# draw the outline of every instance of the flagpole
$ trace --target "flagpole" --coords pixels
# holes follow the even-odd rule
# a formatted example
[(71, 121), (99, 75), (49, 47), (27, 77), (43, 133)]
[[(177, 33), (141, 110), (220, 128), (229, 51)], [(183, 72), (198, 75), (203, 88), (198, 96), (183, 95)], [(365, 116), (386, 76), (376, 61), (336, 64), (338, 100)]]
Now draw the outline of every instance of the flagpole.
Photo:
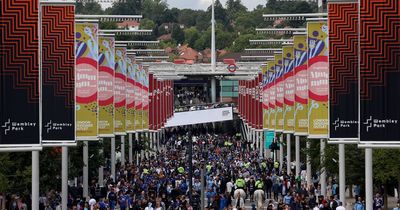
[[(216, 68), (216, 56), (215, 37), (215, 11), (214, 6), (215, 8), (215, 4), (214, 0), (212, 0), (212, 19), (211, 21), (212, 25), (211, 50), (211, 66), (212, 72), (215, 72)], [(212, 103), (216, 103), (216, 81), (215, 77), (212, 77), (211, 82), (211, 99)]]

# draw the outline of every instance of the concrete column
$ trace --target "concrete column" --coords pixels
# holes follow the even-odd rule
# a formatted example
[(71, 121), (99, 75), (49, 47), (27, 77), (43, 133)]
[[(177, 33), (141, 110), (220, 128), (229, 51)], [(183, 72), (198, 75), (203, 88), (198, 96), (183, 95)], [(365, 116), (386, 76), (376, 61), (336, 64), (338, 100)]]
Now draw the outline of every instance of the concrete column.
[[(320, 180), (321, 188), (321, 194), (325, 196), (327, 195), (327, 187), (326, 174), (325, 167), (322, 165), (321, 170)], [(321, 157), (321, 164), (322, 164), (325, 158), (325, 149), (326, 143), (325, 139), (321, 139), (320, 154), (321, 154), (320, 159)]]
[(114, 181), (116, 181), (116, 162), (115, 147), (116, 147), (115, 142), (115, 137), (111, 138), (111, 174)]
[[(99, 166), (98, 173), (98, 182), (101, 187), (104, 185), (104, 160), (103, 163)], [(99, 151), (99, 153), (102, 159), (104, 157), (103, 150), (103, 144)], [(101, 139), (101, 142), (105, 141), (103, 140), (105, 139)]]
[(216, 103), (216, 80), (213, 76), (211, 80), (211, 99), (212, 103)]
[(343, 144), (339, 144), (339, 194), (340, 200), (343, 204), (344, 208), (346, 205), (346, 192), (345, 194), (346, 189), (345, 172), (345, 145)]
[[(313, 184), (312, 182), (311, 163), (311, 159), (309, 155), (307, 155), (306, 158), (306, 176), (307, 186), (309, 186)], [(311, 146), (311, 143), (309, 139), (307, 139), (307, 145), (306, 143), (307, 150), (309, 150)]]
[(284, 170), (283, 169), (284, 157), (284, 150), (283, 146), (284, 147), (282, 143), (283, 143), (283, 135), (280, 135), (280, 148), (279, 155), (280, 171)]
[(62, 164), (61, 175), (62, 179), (61, 180), (61, 204), (62, 210), (66, 210), (67, 209), (68, 197), (68, 147), (62, 147), (62, 159), (61, 166)]
[(299, 175), (301, 171), (300, 166), (300, 136), (295, 136), (295, 155), (296, 161), (295, 159), (296, 163), (295, 161), (296, 169), (296, 176)]
[(365, 198), (365, 203), (366, 207), (365, 210), (373, 210), (373, 150), (370, 148), (366, 148), (365, 151), (365, 187), (366, 191)]
[(121, 165), (124, 166), (125, 164), (125, 137), (123, 134), (121, 137)]
[(39, 209), (39, 168), (39, 151), (32, 151), (32, 161), (31, 159), (32, 167), (32, 186), (31, 184), (32, 192), (32, 209)]
[(84, 141), (83, 144), (83, 196), (85, 199), (87, 198), (89, 194), (88, 192), (89, 188), (88, 183), (88, 164), (89, 158), (88, 145), (88, 141)]
[(130, 133), (128, 138), (129, 144), (129, 154), (128, 152), (129, 156), (129, 163), (132, 164), (133, 162), (133, 141), (132, 137), (133, 135), (134, 134)]
[(290, 168), (291, 162), (291, 141), (290, 134), (288, 134), (286, 135), (287, 139), (287, 174), (290, 174), (291, 172), (291, 166)]

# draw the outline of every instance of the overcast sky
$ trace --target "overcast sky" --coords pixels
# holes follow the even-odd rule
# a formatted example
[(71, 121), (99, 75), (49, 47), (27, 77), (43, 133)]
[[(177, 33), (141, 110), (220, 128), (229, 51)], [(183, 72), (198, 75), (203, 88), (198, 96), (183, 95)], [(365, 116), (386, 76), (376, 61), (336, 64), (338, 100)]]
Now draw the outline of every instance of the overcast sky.
[[(181, 8), (200, 9), (206, 10), (211, 4), (211, 0), (167, 0), (168, 3), (171, 9), (172, 8), (174, 7)], [(242, 0), (242, 4), (246, 6), (249, 10), (253, 10), (257, 5), (266, 3), (266, 0)], [(220, 0), (221, 3), (225, 6), (227, 0)]]

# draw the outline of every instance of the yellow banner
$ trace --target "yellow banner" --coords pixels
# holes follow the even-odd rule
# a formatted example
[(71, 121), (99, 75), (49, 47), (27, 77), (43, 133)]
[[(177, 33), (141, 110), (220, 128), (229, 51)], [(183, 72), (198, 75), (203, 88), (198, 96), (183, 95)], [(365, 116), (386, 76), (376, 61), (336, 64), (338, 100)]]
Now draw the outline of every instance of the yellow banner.
[(268, 75), (269, 80), (268, 89), (267, 89), (269, 101), (268, 109), (269, 114), (268, 118), (269, 123), (268, 128), (270, 130), (275, 130), (276, 114), (276, 104), (275, 106), (276, 100), (275, 81), (275, 62), (273, 61), (268, 61), (268, 71), (269, 77)]
[(284, 91), (283, 70), (283, 63), (282, 58), (283, 58), (281, 53), (277, 54), (275, 54), (275, 82), (276, 100), (275, 104), (276, 108), (276, 114), (275, 131), (278, 132), (282, 132), (283, 130), (283, 109)]
[(99, 36), (99, 81), (98, 85), (99, 91), (99, 137), (114, 137), (114, 84), (115, 52), (115, 38), (107, 36)]
[(76, 84), (76, 134), (78, 140), (97, 140), (98, 132), (98, 72), (98, 24), (94, 23), (77, 23), (76, 28), (76, 76), (75, 80)]
[(126, 48), (124, 47), (116, 47), (116, 51), (115, 60), (116, 64), (115, 73), (115, 78), (114, 82), (115, 82), (114, 88), (115, 92), (115, 135), (126, 135), (126, 86), (127, 76), (126, 78), (127, 72), (127, 64), (126, 59), (127, 61)]
[(294, 63), (295, 85), (295, 130), (295, 135), (307, 135), (308, 131), (308, 86), (307, 63), (308, 60), (307, 55), (307, 35), (294, 35)]
[(268, 96), (267, 92), (268, 78), (268, 64), (265, 64), (262, 68), (263, 80), (262, 95), (263, 117), (263, 129), (266, 130), (267, 130), (269, 125), (268, 112)]
[(284, 108), (283, 106), (284, 114), (284, 133), (294, 133), (294, 88), (295, 88), (293, 72), (293, 67), (294, 62), (293, 58), (293, 48), (292, 44), (287, 46), (283, 46), (282, 50), (283, 54), (283, 58), (284, 80)]
[(143, 129), (143, 122), (142, 118), (143, 112), (143, 102), (142, 97), (143, 87), (142, 82), (143, 84), (143, 77), (142, 75), (143, 67), (141, 64), (136, 66), (138, 67), (136, 69), (135, 67), (136, 82), (135, 101), (136, 105), (135, 120), (135, 130), (138, 131), (142, 131)]
[(135, 123), (134, 125), (135, 117), (135, 71), (134, 69), (136, 64), (135, 63), (135, 57), (132, 55), (128, 55), (127, 58), (127, 69), (128, 67), (127, 73), (126, 94), (126, 101), (127, 99), (126, 106), (126, 129), (127, 133), (134, 133), (135, 131)]
[(149, 130), (149, 76), (148, 67), (143, 67), (143, 107), (142, 122), (143, 120), (143, 129), (145, 130)]
[(309, 95), (308, 106), (308, 116), (309, 120), (308, 131), (308, 138), (328, 138), (329, 114), (328, 108), (329, 98), (329, 82), (328, 43), (328, 27), (326, 21), (319, 21), (315, 22), (307, 22), (308, 44), (309, 48), (308, 52), (308, 91)]

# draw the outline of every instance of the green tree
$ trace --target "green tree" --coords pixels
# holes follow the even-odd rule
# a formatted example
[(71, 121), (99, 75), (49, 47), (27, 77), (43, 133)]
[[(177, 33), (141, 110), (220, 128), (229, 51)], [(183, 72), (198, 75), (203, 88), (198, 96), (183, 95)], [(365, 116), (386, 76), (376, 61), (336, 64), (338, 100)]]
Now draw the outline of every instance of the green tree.
[(185, 38), (185, 43), (189, 44), (189, 46), (194, 47), (196, 40), (198, 40), (200, 36), (200, 34), (198, 30), (197, 31), (196, 27), (191, 27), (189, 28), (184, 30)]
[(226, 9), (229, 20), (232, 21), (236, 20), (237, 16), (239, 15), (247, 12), (247, 7), (246, 7), (242, 4), (241, 0), (228, 0), (226, 3)]
[[(219, 0), (216, 0), (215, 3), (214, 7), (215, 13), (215, 20), (226, 26), (228, 26), (229, 20), (226, 9), (223, 7)], [(208, 13), (211, 14), (212, 9), (211, 5), (207, 10)]]
[(112, 7), (105, 11), (109, 14), (116, 15), (132, 15), (141, 14), (142, 6), (142, 4), (140, 0), (126, 0), (124, 1), (119, 1), (114, 3)]
[(167, 3), (165, 1), (161, 0), (144, 0), (143, 3), (142, 7), (143, 9), (142, 14), (143, 14), (148, 18), (160, 25), (164, 22), (162, 18), (163, 14), (167, 11), (168, 7)]
[(183, 9), (179, 11), (178, 22), (185, 25), (185, 26), (189, 28), (196, 25), (196, 20), (199, 14), (206, 13), (203, 11), (197, 11), (189, 9)]
[(81, 2), (76, 4), (76, 14), (99, 14), (99, 15), (104, 13), (104, 11), (102, 9), (100, 4), (96, 2), (91, 2), (83, 3)]
[(140, 23), (141, 23), (140, 25), (141, 29), (155, 29), (156, 27), (156, 26), (155, 22), (147, 18), (143, 18), (145, 19), (142, 19)]
[(174, 24), (173, 26), (172, 33), (172, 39), (173, 39), (178, 43), (183, 43), (185, 39), (185, 35), (183, 31), (179, 25), (178, 24)]

